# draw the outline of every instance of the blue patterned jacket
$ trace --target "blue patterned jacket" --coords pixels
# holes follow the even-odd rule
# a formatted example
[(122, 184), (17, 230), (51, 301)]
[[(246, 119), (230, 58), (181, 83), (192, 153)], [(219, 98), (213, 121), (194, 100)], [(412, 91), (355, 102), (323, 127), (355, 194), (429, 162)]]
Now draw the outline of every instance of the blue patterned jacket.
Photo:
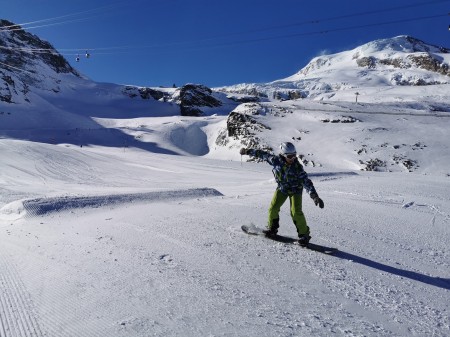
[(290, 165), (288, 164), (285, 158), (281, 155), (276, 156), (262, 150), (248, 149), (247, 154), (265, 161), (269, 163), (273, 167), (272, 171), (278, 185), (278, 189), (285, 194), (291, 195), (296, 194), (302, 194), (303, 186), (309, 194), (316, 193), (316, 191), (311, 180), (309, 179), (307, 174), (304, 170), (302, 165), (296, 157), (295, 161)]

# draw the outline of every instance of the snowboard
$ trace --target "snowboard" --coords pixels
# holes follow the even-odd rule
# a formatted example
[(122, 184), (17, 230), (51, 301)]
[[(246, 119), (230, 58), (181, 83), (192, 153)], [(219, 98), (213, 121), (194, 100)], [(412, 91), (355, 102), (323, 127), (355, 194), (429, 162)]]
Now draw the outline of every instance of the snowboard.
[(256, 226), (252, 224), (253, 225), (242, 225), (241, 228), (244, 232), (250, 235), (261, 236), (270, 240), (271, 240), (287, 244), (291, 244), (296, 245), (300, 247), (314, 251), (320, 252), (326, 254), (332, 254), (339, 250), (338, 249), (317, 244), (309, 242), (307, 246), (301, 246), (298, 244), (298, 240), (291, 237), (281, 235), (277, 235), (273, 237), (268, 237), (263, 233), (263, 229)]

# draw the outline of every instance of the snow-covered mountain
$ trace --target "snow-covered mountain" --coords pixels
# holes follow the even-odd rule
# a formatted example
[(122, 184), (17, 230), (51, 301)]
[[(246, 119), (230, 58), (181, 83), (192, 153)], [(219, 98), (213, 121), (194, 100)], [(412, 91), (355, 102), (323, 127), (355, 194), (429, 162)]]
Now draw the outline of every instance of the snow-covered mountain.
[[(220, 89), (229, 92), (251, 93), (255, 91), (274, 98), (289, 99), (295, 98), (334, 99), (342, 99), (348, 92), (364, 94), (371, 88), (385, 89), (400, 86), (426, 86), (450, 83), (450, 49), (431, 45), (410, 36), (400, 36), (388, 39), (383, 39), (370, 42), (351, 50), (331, 55), (324, 55), (314, 58), (302, 69), (297, 73), (287, 78), (268, 83), (256, 84), (242, 84)], [(390, 97), (384, 97), (379, 99), (387, 101)], [(434, 90), (430, 88), (430, 93)]]
[[(449, 152), (450, 107), (447, 51), (405, 37), (373, 42), (349, 52), (319, 57), (291, 78), (269, 83), (210, 89), (201, 85), (185, 85), (180, 88), (149, 88), (95, 82), (78, 73), (47, 43), (3, 20), (0, 36), (0, 337), (107, 336), (113, 337), (184, 336), (377, 336), (449, 336), (450, 242)], [(239, 228), (243, 223), (264, 226), (275, 185), (270, 166), (240, 157), (238, 150), (243, 146), (261, 148), (277, 153), (280, 141), (293, 142), (326, 208), (320, 209), (304, 194), (303, 206), (314, 242), (340, 249), (332, 257), (295, 246), (246, 235)], [(287, 202), (282, 208), (280, 233), (293, 238), (296, 234)], [(440, 70), (422, 69), (417, 59)]]
[(130, 85), (123, 85), (108, 83), (97, 83), (82, 75), (77, 71), (47, 42), (6, 20), (0, 20), (0, 99), (3, 117), (1, 121), (1, 129), (29, 129), (40, 128), (45, 124), (45, 128), (94, 128), (99, 127), (93, 118), (111, 118), (164, 116), (179, 115), (198, 115), (212, 108), (219, 112), (228, 111), (238, 104), (234, 101), (227, 99), (225, 94), (219, 93), (200, 85), (188, 85), (181, 88), (142, 88)]
[(70, 80), (71, 78), (80, 79), (81, 75), (47, 42), (40, 39), (36, 36), (26, 32), (13, 23), (6, 20), (0, 20), (0, 47), (1, 51), (0, 58), (1, 71), (0, 94), (0, 100), (4, 102), (17, 104), (26, 103), (30, 103), (32, 95), (33, 89), (39, 88), (39, 90), (54, 92), (59, 92), (61, 82)]

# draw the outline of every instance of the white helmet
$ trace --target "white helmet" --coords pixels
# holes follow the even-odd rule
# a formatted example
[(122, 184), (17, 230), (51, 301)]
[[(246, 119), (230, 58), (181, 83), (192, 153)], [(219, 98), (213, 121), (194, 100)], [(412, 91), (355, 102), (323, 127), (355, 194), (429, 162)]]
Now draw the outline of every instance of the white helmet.
[(295, 154), (296, 154), (296, 150), (294, 145), (292, 143), (288, 142), (284, 142), (280, 144), (281, 153), (282, 155)]

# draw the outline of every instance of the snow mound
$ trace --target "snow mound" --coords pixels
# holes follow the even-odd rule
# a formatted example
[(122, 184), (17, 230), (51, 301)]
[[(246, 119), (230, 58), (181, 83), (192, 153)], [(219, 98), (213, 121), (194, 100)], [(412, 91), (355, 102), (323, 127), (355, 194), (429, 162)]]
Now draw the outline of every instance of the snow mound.
[(56, 212), (64, 211), (81, 208), (97, 208), (120, 204), (136, 202), (155, 202), (173, 200), (201, 198), (219, 196), (224, 195), (215, 189), (209, 188), (193, 188), (193, 189), (157, 191), (142, 193), (122, 194), (98, 196), (70, 196), (48, 197), (22, 200), (13, 202), (0, 209), (0, 218), (7, 220), (14, 220), (26, 216), (38, 216)]
[(23, 200), (18, 200), (8, 204), (1, 208), (0, 209), (0, 220), (9, 221), (13, 221), (18, 219), (24, 216), (26, 213), (23, 203)]

